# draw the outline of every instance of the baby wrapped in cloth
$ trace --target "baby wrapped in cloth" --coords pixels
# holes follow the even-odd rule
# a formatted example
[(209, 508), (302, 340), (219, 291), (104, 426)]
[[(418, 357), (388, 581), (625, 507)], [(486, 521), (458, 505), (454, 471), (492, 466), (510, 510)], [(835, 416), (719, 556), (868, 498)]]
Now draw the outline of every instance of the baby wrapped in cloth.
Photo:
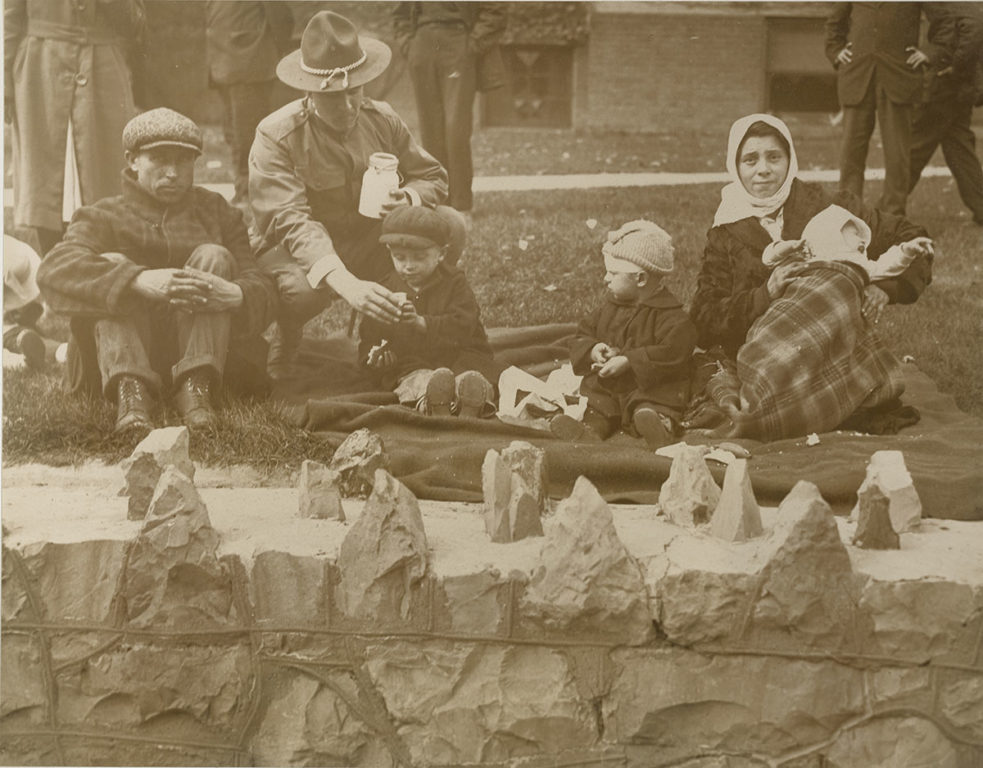
[(796, 262), (808, 263), (822, 261), (850, 263), (860, 267), (870, 281), (898, 276), (908, 268), (917, 254), (913, 249), (906, 253), (899, 245), (894, 245), (882, 254), (878, 260), (867, 259), (866, 253), (872, 238), (870, 227), (861, 219), (839, 205), (830, 205), (812, 218), (803, 230), (801, 241), (776, 241), (766, 247), (762, 254), (762, 261), (766, 266), (773, 267)]

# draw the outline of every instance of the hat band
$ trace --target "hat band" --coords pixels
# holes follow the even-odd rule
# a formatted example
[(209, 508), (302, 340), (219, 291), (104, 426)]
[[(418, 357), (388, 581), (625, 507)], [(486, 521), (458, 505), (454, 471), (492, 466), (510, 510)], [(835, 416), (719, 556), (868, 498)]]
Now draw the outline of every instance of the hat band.
[(308, 66), (301, 58), (300, 67), (306, 72), (313, 75), (325, 76), (320, 85), (320, 89), (326, 89), (335, 77), (341, 76), (343, 78), (342, 83), (342, 89), (348, 89), (348, 73), (358, 67), (366, 61), (367, 57), (367, 53), (363, 51), (362, 55), (358, 60), (351, 64), (340, 67), (320, 69)]

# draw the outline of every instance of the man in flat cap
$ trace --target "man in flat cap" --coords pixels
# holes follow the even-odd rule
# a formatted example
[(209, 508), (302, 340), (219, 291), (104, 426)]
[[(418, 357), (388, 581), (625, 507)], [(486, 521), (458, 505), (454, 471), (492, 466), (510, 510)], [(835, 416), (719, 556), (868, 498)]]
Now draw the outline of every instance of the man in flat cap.
[(78, 209), (63, 239), (43, 260), (36, 279), (51, 310), (71, 317), (72, 339), (69, 346), (69, 377), (73, 390), (96, 391), (118, 403), (116, 431), (144, 433), (154, 427), (154, 410), (159, 397), (173, 389), (173, 404), (185, 424), (194, 429), (210, 428), (216, 421), (212, 394), (222, 386), (231, 340), (239, 343), (258, 338), (275, 316), (276, 286), (253, 259), (242, 214), (219, 195), (194, 185), (194, 165), (203, 145), (201, 131), (194, 122), (175, 111), (160, 107), (133, 118), (123, 130), (124, 161), (121, 194)]
[(365, 98), (362, 87), (385, 72), (392, 54), (386, 43), (359, 35), (350, 21), (335, 13), (323, 10), (312, 17), (303, 34), (301, 48), (280, 60), (276, 75), (286, 84), (306, 92), (306, 96), (274, 112), (260, 123), (249, 157), (249, 200), (261, 241), (259, 262), (277, 278), (281, 302), (278, 333), (270, 357), (270, 371), (274, 375), (290, 362), (301, 338), (303, 325), (339, 296), (363, 315), (385, 322), (395, 322), (399, 316), (399, 302), (379, 282), (392, 268), (386, 249), (379, 242), (381, 219), (365, 217), (358, 212), (363, 176), (374, 153), (389, 153), (398, 159), (399, 186), (382, 207), (382, 218), (397, 207), (411, 205), (434, 207), (447, 197), (447, 174), (437, 161), (417, 144), (403, 121), (388, 104)]

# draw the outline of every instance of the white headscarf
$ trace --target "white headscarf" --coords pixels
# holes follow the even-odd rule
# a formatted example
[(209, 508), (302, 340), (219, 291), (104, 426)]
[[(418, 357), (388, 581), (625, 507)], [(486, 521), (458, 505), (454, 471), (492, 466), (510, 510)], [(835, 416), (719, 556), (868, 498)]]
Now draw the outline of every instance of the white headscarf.
[[(789, 195), (792, 182), (798, 172), (798, 164), (793, 141), (787, 125), (781, 120), (771, 115), (760, 113), (754, 113), (741, 118), (732, 125), (729, 136), (726, 160), (726, 168), (733, 180), (722, 189), (721, 201), (714, 218), (714, 226), (725, 224), (751, 217), (760, 218), (773, 214), (783, 206)], [(751, 125), (759, 120), (777, 129), (789, 144), (789, 167), (785, 180), (775, 194), (767, 198), (757, 198), (745, 189), (740, 179), (737, 164), (737, 156), (738, 150)]]

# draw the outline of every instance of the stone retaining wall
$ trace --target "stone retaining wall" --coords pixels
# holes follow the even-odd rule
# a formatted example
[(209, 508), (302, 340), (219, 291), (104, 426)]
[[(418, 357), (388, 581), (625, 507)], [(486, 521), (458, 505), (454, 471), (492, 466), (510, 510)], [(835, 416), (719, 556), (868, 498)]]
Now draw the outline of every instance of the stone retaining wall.
[[(4, 764), (460, 766), (682, 766), (696, 768), (863, 766), (978, 766), (983, 764), (983, 525), (926, 520), (918, 532), (901, 534), (901, 551), (867, 551), (848, 546), (855, 525), (834, 516), (804, 483), (776, 510), (762, 510), (765, 537), (734, 545), (667, 522), (651, 507), (608, 507), (585, 481), (545, 519), (546, 536), (503, 545), (488, 542), (479, 506), (409, 501), (392, 482), (365, 503), (345, 500), (346, 522), (299, 518), (295, 489), (228, 489), (176, 490), (144, 521), (127, 521), (127, 502), (106, 479), (69, 488), (10, 484), (5, 476), (0, 701), (0, 759)], [(413, 530), (414, 507), (423, 527)]]

